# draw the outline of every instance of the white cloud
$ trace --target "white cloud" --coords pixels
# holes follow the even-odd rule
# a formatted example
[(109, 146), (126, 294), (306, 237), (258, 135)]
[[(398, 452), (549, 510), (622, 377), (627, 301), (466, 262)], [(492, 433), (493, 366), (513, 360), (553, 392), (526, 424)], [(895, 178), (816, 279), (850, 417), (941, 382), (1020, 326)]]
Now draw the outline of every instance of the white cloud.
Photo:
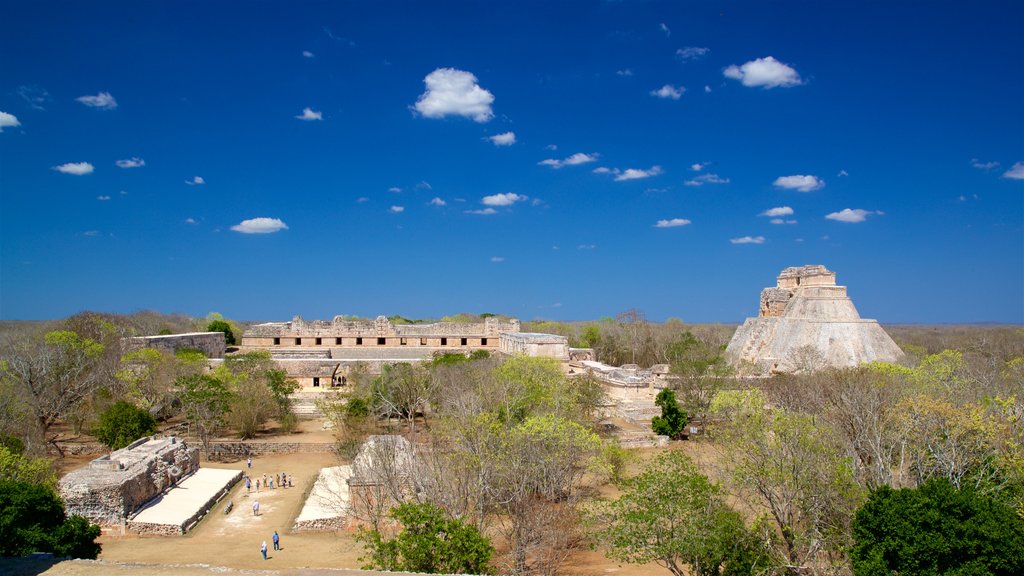
[(0, 132), (2, 132), (4, 127), (15, 127), (20, 126), (19, 120), (12, 114), (5, 112), (0, 111)]
[(581, 244), (577, 246), (578, 251), (579, 250), (593, 250), (597, 248), (597, 244)]
[(16, 93), (32, 108), (38, 110), (45, 110), (43, 104), (47, 103), (50, 99), (50, 94), (44, 89), (34, 86), (28, 86), (24, 85), (17, 88)]
[(1005, 172), (1002, 176), (1005, 178), (1020, 180), (1024, 179), (1024, 162), (1019, 161), (1014, 163), (1010, 169)]
[(710, 49), (706, 47), (683, 47), (676, 50), (676, 57), (684, 61), (700, 59), (706, 56), (710, 51)]
[(711, 87), (709, 85), (705, 85), (704, 88), (704, 92), (707, 93), (711, 93), (712, 91)]
[(189, 217), (184, 220), (185, 224), (195, 225), (199, 223), (193, 218)]
[(395, 186), (388, 188), (388, 192), (395, 193), (401, 193), (402, 191), (403, 190), (399, 187)]
[(849, 176), (848, 172), (844, 169), (842, 169), (837, 175), (837, 177), (847, 177)]
[(492, 93), (477, 84), (477, 79), (472, 73), (451, 68), (439, 68), (427, 75), (424, 79), (426, 90), (417, 100), (414, 109), (426, 118), (441, 118), (451, 115), (464, 116), (480, 123), (486, 122), (493, 118), (491, 106), (495, 99)]
[(730, 178), (724, 178), (716, 174), (709, 173), (707, 174), (703, 174), (692, 179), (685, 181), (683, 185), (690, 186), (701, 186), (705, 184), (726, 184), (730, 183)]
[(633, 76), (633, 73), (631, 69), (627, 68), (625, 69), (618, 70), (617, 69), (616, 74), (623, 77), (629, 77)]
[(828, 214), (825, 218), (828, 219), (848, 223), (859, 223), (865, 221), (869, 215), (883, 215), (884, 213), (880, 211), (873, 211), (861, 209), (853, 209), (847, 208), (840, 211)]
[(500, 134), (495, 135), (488, 138), (494, 145), (499, 146), (509, 146), (516, 143), (516, 137), (515, 133), (510, 131)]
[(789, 176), (778, 177), (773, 183), (775, 187), (794, 190), (801, 192), (809, 192), (819, 190), (825, 186), (825, 181), (813, 175), (793, 175)]
[(549, 150), (554, 151), (558, 149), (558, 146), (554, 144), (550, 144), (546, 146), (545, 149)]
[(599, 167), (592, 170), (593, 173), (598, 174), (619, 173), (617, 169), (614, 170), (610, 168), (606, 167)]
[(315, 111), (308, 107), (305, 107), (300, 115), (296, 115), (295, 118), (305, 121), (315, 121), (322, 120), (322, 111)]
[(231, 227), (231, 230), (241, 233), (248, 234), (264, 234), (277, 232), (283, 230), (287, 230), (288, 226), (281, 220), (277, 218), (259, 217), (251, 219), (244, 220), (240, 223)]
[(87, 95), (76, 98), (77, 101), (87, 106), (92, 107), (109, 110), (117, 108), (118, 105), (114, 97), (108, 92), (101, 92), (94, 96)]
[(488, 206), (509, 206), (521, 201), (525, 201), (529, 197), (510, 192), (486, 196), (482, 198), (481, 203)]
[(772, 218), (770, 221), (771, 224), (778, 225), (790, 225), (797, 224), (797, 220), (791, 220), (793, 219), (788, 220), (780, 218)]
[(369, 201), (369, 198), (367, 197), (360, 197), (356, 199), (357, 204), (358, 203), (365, 203)]
[(309, 50), (305, 50), (302, 52), (302, 56), (306, 58), (315, 58), (315, 54)]
[(667, 36), (665, 37), (670, 37), (671, 35), (671, 31), (669, 27), (664, 23), (660, 23), (659, 25), (659, 29)]
[(87, 162), (79, 162), (77, 163), (67, 163), (53, 167), (52, 169), (65, 174), (76, 175), (84, 175), (94, 172), (94, 166)]
[(732, 65), (725, 69), (723, 73), (725, 77), (738, 80), (746, 87), (763, 87), (767, 89), (778, 87), (790, 87), (799, 85), (803, 83), (796, 70), (770, 56), (769, 56), (744, 63), (740, 66)]
[(494, 256), (489, 259), (493, 263), (500, 263), (505, 261), (505, 258), (500, 256)]
[(89, 237), (94, 237), (98, 235), (98, 231), (96, 230), (90, 230), (83, 232), (83, 235)]
[(983, 162), (978, 159), (971, 159), (971, 166), (978, 169), (985, 170), (991, 170), (999, 167), (1000, 163), (997, 161)]
[(685, 92), (685, 87), (681, 86), (675, 87), (669, 84), (667, 84), (658, 89), (651, 91), (649, 95), (664, 99), (668, 99), (679, 100)]
[(576, 153), (562, 160), (554, 159), (546, 159), (539, 162), (538, 164), (552, 167), (552, 168), (557, 169), (566, 166), (578, 165), (595, 162), (600, 155), (596, 153), (591, 154), (581, 153)]
[(446, 201), (439, 197), (434, 197), (429, 203), (430, 205), (442, 207), (447, 205)]
[(762, 244), (766, 241), (764, 236), (758, 236), (754, 237), (750, 236), (745, 236), (743, 237), (730, 239), (730, 243), (735, 244)]
[(691, 171), (698, 171), (698, 172), (702, 170), (710, 164), (711, 163), (705, 162), (703, 163), (695, 163), (690, 166)]
[(414, 187), (418, 190), (432, 190), (432, 187), (430, 183), (425, 181), (421, 181)]
[(145, 162), (142, 158), (136, 157), (131, 157), (133, 158), (117, 160), (115, 163), (117, 166), (124, 169), (141, 167), (145, 166)]
[(393, 205), (389, 207), (389, 212), (394, 213), (400, 213), (404, 212), (405, 208), (402, 206)]
[(794, 211), (791, 207), (787, 206), (783, 206), (779, 207), (774, 207), (769, 209), (765, 211), (760, 214), (761, 216), (774, 217), (786, 216), (793, 215)]
[(484, 215), (492, 215), (498, 212), (493, 208), (489, 207), (484, 209), (476, 210), (467, 210), (463, 212), (467, 214)]
[(191, 179), (185, 181), (186, 184), (191, 185), (200, 185), (205, 184), (204, 178), (200, 176), (195, 176)]
[(111, 196), (107, 195), (101, 195), (97, 197), (97, 200), (102, 201), (107, 201), (111, 200)]
[(685, 226), (691, 224), (690, 220), (682, 218), (673, 218), (671, 219), (665, 219), (657, 221), (654, 227), (659, 228), (665, 228), (678, 227)]
[(635, 169), (631, 168), (623, 171), (615, 176), (615, 181), (622, 181), (642, 179), (662, 174), (664, 170), (659, 166), (655, 165), (648, 169)]

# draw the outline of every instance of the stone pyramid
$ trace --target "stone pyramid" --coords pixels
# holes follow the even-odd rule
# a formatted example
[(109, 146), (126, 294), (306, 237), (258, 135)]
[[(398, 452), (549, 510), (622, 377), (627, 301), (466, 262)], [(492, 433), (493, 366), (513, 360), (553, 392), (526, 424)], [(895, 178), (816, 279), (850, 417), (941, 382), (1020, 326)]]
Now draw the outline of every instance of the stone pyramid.
[(850, 367), (873, 361), (896, 362), (904, 356), (903, 352), (875, 320), (862, 319), (847, 294), (846, 286), (836, 286), (835, 273), (819, 265), (786, 268), (777, 278), (777, 287), (762, 289), (759, 317), (747, 319), (736, 331), (724, 354), (731, 365), (753, 364), (759, 372), (793, 373), (831, 367), (839, 368)]

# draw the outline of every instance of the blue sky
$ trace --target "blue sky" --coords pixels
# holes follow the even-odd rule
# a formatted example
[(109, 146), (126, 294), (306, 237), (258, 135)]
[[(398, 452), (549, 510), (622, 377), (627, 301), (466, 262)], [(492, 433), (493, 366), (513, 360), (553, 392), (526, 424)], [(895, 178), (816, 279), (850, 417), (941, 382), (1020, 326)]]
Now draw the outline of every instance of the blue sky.
[(336, 314), (432, 317), (460, 312), (498, 312), (523, 318), (592, 319), (639, 307), (653, 320), (736, 321), (756, 314), (759, 293), (786, 266), (821, 263), (836, 271), (863, 316), (886, 322), (1024, 322), (1024, 4), (1017, 2), (443, 2), (37, 2), (6, 2), (0, 60), (0, 319), (56, 318), (84, 309), (123, 312), (146, 309), (202, 315), (213, 310), (238, 319), (329, 318)]

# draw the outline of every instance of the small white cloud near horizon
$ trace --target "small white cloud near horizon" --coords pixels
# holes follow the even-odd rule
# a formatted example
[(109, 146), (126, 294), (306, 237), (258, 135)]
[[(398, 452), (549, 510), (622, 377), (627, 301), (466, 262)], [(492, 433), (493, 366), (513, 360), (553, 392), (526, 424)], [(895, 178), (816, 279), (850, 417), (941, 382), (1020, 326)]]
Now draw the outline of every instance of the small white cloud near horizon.
[(710, 51), (710, 49), (706, 47), (684, 47), (676, 50), (676, 57), (684, 61), (700, 59), (706, 56)]
[(107, 195), (101, 195), (97, 197), (98, 202), (99, 201), (107, 201), (111, 200), (111, 196)]
[(467, 214), (482, 215), (493, 215), (497, 213), (497, 212), (494, 208), (489, 207), (477, 210), (466, 210), (463, 212)]
[(118, 105), (115, 98), (108, 92), (101, 92), (94, 96), (87, 95), (76, 98), (77, 101), (87, 106), (101, 109), (110, 110), (117, 108)]
[(562, 160), (554, 159), (546, 159), (537, 163), (540, 165), (549, 166), (554, 169), (558, 169), (567, 166), (572, 166), (595, 162), (599, 157), (600, 155), (596, 153), (589, 154), (585, 153), (576, 153)]
[(810, 192), (818, 190), (825, 186), (825, 181), (814, 175), (793, 175), (778, 177), (772, 184), (779, 188), (794, 190), (801, 192)]
[(300, 115), (296, 115), (295, 118), (300, 120), (307, 121), (317, 121), (322, 120), (322, 112), (313, 110), (309, 107), (305, 107)]
[(193, 225), (197, 224), (197, 222), (194, 218), (190, 217), (189, 217), (184, 220), (184, 223), (188, 224)]
[(120, 159), (115, 162), (116, 166), (125, 169), (141, 167), (145, 166), (145, 161), (141, 158), (137, 157), (133, 157), (128, 159)]
[(67, 163), (52, 167), (52, 169), (61, 173), (79, 176), (88, 174), (94, 172), (94, 166), (88, 162), (79, 162), (75, 163)]
[(302, 56), (306, 58), (315, 58), (315, 54), (312, 52), (308, 50), (303, 50), (302, 52)]
[(616, 175), (614, 179), (616, 181), (625, 181), (643, 179), (659, 175), (663, 173), (663, 169), (658, 164), (648, 169), (637, 169), (631, 168), (624, 170)]
[(732, 65), (723, 70), (723, 75), (727, 78), (738, 80), (746, 87), (761, 87), (768, 89), (779, 87), (791, 87), (804, 84), (796, 70), (770, 56), (749, 61), (739, 66)]
[(705, 162), (701, 163), (695, 163), (690, 166), (691, 171), (696, 171), (698, 172), (702, 170), (710, 164), (709, 162)]
[(511, 131), (488, 137), (489, 140), (496, 146), (509, 146), (516, 143), (516, 136), (514, 132)]
[(280, 219), (276, 218), (261, 217), (244, 220), (238, 224), (230, 227), (231, 230), (237, 232), (245, 234), (263, 234), (274, 233), (283, 230), (287, 230), (288, 226)]
[(387, 191), (391, 193), (401, 193), (402, 189), (401, 188), (396, 186), (391, 186), (393, 187), (389, 187)]
[(1010, 169), (1003, 173), (1002, 177), (1005, 178), (1019, 180), (1024, 180), (1024, 162), (1019, 161), (1014, 163)]
[(684, 86), (675, 87), (670, 84), (666, 84), (659, 89), (653, 90), (649, 93), (652, 96), (664, 99), (678, 100), (682, 97), (686, 90)]
[(185, 181), (186, 184), (191, 185), (201, 185), (205, 184), (204, 178), (200, 176), (195, 176), (191, 179)]
[(633, 76), (633, 72), (631, 69), (627, 68), (625, 69), (617, 70), (616, 73), (619, 76), (625, 77), (629, 77)]
[(435, 206), (442, 207), (447, 205), (446, 201), (439, 197), (434, 197), (429, 203), (430, 205)]
[(725, 178), (713, 173), (707, 173), (685, 181), (683, 185), (690, 186), (694, 186), (698, 187), (707, 184), (730, 184), (730, 178)]
[(673, 218), (671, 219), (664, 219), (658, 221), (652, 226), (658, 228), (666, 228), (679, 227), (688, 225), (692, 223), (689, 219), (679, 218)]
[(770, 221), (771, 224), (776, 225), (793, 225), (798, 223), (797, 220), (791, 219), (787, 220), (782, 218), (772, 218)]
[(405, 208), (403, 206), (393, 205), (389, 207), (389, 212), (394, 213), (400, 213), (404, 212)]
[(369, 201), (369, 198), (367, 197), (360, 197), (356, 199), (356, 203), (365, 203)]
[(971, 166), (977, 169), (988, 171), (1000, 167), (1000, 162), (996, 161), (984, 162), (975, 158), (971, 160)]
[(780, 206), (771, 208), (761, 213), (760, 216), (773, 217), (777, 217), (793, 215), (794, 211), (791, 207), (787, 206)]
[(744, 236), (730, 239), (730, 243), (735, 244), (763, 244), (766, 240), (764, 236)]
[(17, 127), (21, 125), (19, 121), (15, 115), (6, 112), (0, 111), (0, 132), (3, 132), (3, 128), (13, 127)]
[(859, 223), (863, 222), (871, 215), (884, 215), (883, 211), (875, 211), (860, 209), (855, 209), (845, 208), (845, 209), (825, 215), (826, 219), (847, 223)]
[(509, 206), (521, 201), (527, 200), (529, 196), (522, 195), (512, 192), (502, 193), (486, 196), (481, 199), (481, 203), (487, 206)]
[(484, 123), (492, 119), (494, 115), (491, 106), (495, 99), (493, 94), (479, 85), (476, 77), (472, 73), (452, 68), (438, 68), (424, 78), (425, 92), (418, 97), (413, 109), (426, 118), (441, 118), (452, 115), (469, 118), (479, 123)]
[(490, 262), (495, 263), (500, 263), (505, 261), (505, 258), (501, 256), (493, 256), (490, 258)]

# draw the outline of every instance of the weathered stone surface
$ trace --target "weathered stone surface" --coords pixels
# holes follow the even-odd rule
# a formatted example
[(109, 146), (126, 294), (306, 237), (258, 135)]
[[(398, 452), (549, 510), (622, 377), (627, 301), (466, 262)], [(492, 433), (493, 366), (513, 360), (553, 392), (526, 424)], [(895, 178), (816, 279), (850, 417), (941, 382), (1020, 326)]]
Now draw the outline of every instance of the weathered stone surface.
[(510, 355), (524, 355), (534, 357), (551, 357), (566, 361), (570, 360), (570, 350), (567, 337), (553, 334), (514, 332), (500, 334), (499, 349), (502, 353)]
[(854, 367), (866, 362), (879, 361), (896, 362), (904, 354), (875, 320), (862, 319), (847, 294), (845, 286), (835, 286), (835, 273), (819, 265), (786, 268), (779, 276), (777, 286), (762, 290), (759, 318), (749, 318), (736, 331), (725, 352), (726, 358), (733, 366), (750, 363), (760, 372), (796, 372), (831, 367)]
[(221, 332), (197, 332), (181, 334), (134, 337), (125, 339), (129, 348), (137, 348), (148, 347), (171, 353), (184, 349), (193, 349), (202, 351), (209, 358), (223, 358), (226, 350), (225, 334)]
[(197, 470), (199, 465), (198, 450), (190, 447), (175, 437), (161, 438), (152, 437), (139, 440), (125, 448), (94, 460), (87, 466), (66, 475), (60, 480), (58, 488), (68, 514), (78, 514), (97, 524), (109, 526), (121, 524), (144, 504), (180, 480)]

